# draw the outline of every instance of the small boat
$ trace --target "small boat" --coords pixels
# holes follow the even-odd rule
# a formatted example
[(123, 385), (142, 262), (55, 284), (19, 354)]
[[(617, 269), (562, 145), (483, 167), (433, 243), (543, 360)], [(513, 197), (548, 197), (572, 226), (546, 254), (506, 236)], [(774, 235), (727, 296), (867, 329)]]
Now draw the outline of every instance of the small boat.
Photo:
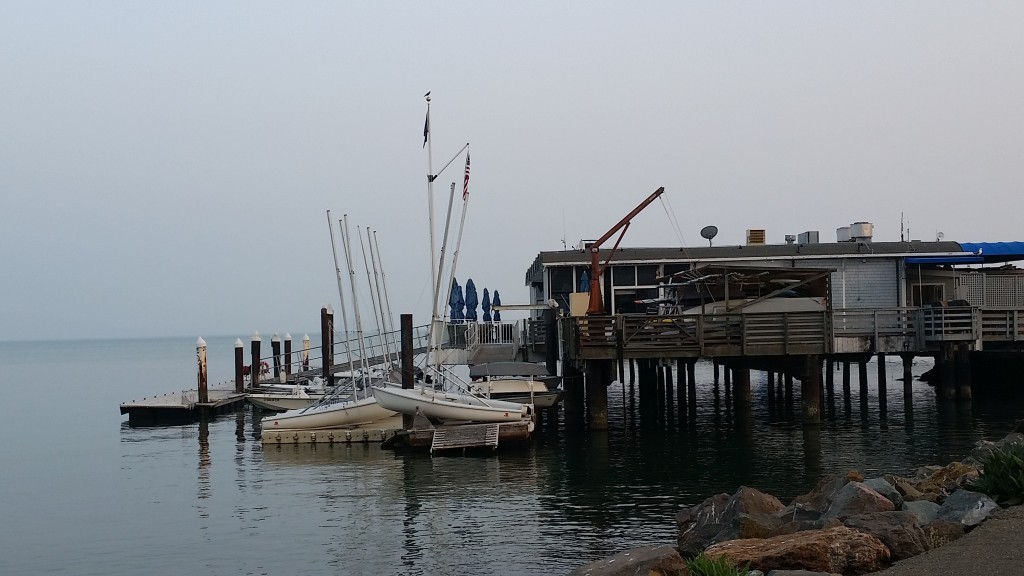
[[(325, 396), (319, 401), (304, 408), (295, 409), (262, 418), (262, 430), (311, 430), (355, 427), (394, 416), (396, 412), (379, 405), (373, 396), (366, 389), (362, 382), (356, 388), (351, 385), (336, 387), (335, 391)], [(380, 386), (386, 386), (385, 382), (380, 382)]]
[(283, 411), (306, 408), (324, 397), (324, 392), (312, 392), (301, 388), (297, 388), (289, 392), (284, 393), (274, 392), (248, 394), (247, 398), (250, 403), (262, 410), (271, 411)]
[(470, 367), (470, 378), (474, 380), (470, 387), (470, 392), (488, 398), (533, 405), (538, 410), (555, 409), (562, 397), (563, 391), (557, 388), (557, 378), (550, 376), (546, 368), (538, 364), (523, 362), (491, 362)]
[(482, 398), (469, 394), (452, 391), (441, 391), (424, 388), (406, 389), (395, 387), (372, 386), (371, 389), (374, 397), (381, 406), (405, 414), (414, 415), (418, 412), (430, 419), (439, 423), (466, 422), (517, 422), (532, 418), (532, 411), (528, 405), (500, 400)]

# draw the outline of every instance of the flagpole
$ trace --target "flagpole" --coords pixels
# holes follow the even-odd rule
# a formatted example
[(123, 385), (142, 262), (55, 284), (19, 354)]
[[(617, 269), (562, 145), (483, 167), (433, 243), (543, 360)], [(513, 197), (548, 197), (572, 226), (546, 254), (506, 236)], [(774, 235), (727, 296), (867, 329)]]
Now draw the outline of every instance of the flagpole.
[[(427, 104), (427, 110), (424, 131), (425, 142), (427, 146), (428, 163), (427, 184), (429, 237), (430, 243), (431, 275), (432, 281), (437, 278), (435, 234), (434, 227), (434, 201), (433, 184), (435, 177), (432, 167), (432, 142), (430, 126), (430, 107), (431, 101), (430, 92), (427, 92), (425, 96)], [(431, 325), (438, 315), (437, 306), (437, 301), (436, 296), (432, 302), (432, 317)]]

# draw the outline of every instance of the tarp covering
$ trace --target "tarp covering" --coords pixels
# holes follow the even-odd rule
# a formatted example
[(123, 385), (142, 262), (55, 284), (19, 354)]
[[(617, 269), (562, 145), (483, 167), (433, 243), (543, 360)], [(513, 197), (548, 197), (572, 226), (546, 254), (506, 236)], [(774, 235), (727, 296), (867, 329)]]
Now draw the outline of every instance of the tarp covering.
[(513, 362), (493, 362), (471, 366), (469, 374), (471, 378), (476, 378), (488, 376), (500, 377), (521, 376), (537, 377), (550, 375), (545, 365), (525, 362)]

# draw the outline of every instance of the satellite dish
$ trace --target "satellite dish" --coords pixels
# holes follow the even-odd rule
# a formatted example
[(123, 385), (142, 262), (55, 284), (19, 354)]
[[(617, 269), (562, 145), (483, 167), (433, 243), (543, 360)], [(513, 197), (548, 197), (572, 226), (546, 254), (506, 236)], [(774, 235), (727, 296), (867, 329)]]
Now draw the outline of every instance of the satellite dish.
[(718, 234), (718, 227), (711, 225), (701, 228), (700, 235), (709, 241), (709, 245), (710, 247), (712, 239)]
[(942, 241), (944, 237), (945, 236), (943, 232), (940, 231), (936, 233), (936, 241)]

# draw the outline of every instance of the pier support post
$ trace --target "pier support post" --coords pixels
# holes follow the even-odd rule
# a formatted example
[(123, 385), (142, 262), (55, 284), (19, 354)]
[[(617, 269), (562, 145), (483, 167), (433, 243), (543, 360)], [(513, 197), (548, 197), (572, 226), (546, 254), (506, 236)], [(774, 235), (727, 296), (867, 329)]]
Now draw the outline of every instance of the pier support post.
[(696, 359), (693, 359), (686, 362), (687, 384), (687, 402), (691, 410), (695, 410), (696, 406), (696, 390), (695, 369)]
[(666, 392), (666, 411), (670, 416), (673, 412), (674, 404), (674, 382), (671, 365), (667, 360), (663, 367)]
[(250, 388), (259, 388), (260, 368), (260, 356), (261, 338), (258, 332), (254, 332), (251, 341), (251, 355), (250, 378)]
[(956, 371), (957, 393), (958, 399), (963, 400), (970, 400), (972, 397), (972, 381), (971, 376), (970, 353), (969, 346), (965, 343), (960, 343), (956, 345), (955, 355), (956, 361)]
[(611, 365), (608, 361), (588, 361), (586, 367), (586, 390), (590, 430), (608, 430), (608, 405), (607, 388), (610, 381)]
[(725, 365), (724, 374), (724, 382), (725, 402), (726, 410), (731, 412), (733, 392), (733, 369)]
[(866, 360), (860, 360), (858, 364), (859, 388), (860, 392), (860, 402), (862, 417), (867, 417), (868, 397), (868, 385), (867, 362)]
[(196, 348), (197, 352), (198, 372), (197, 376), (198, 402), (204, 404), (209, 402), (208, 391), (207, 351), (207, 343), (200, 337), (197, 341)]
[(912, 365), (914, 357), (912, 354), (901, 354), (904, 406), (905, 418), (908, 422), (913, 416), (913, 382)]
[(564, 399), (563, 403), (565, 412), (566, 424), (578, 425), (582, 422), (583, 418), (585, 403), (583, 384), (583, 376), (579, 368), (572, 364), (563, 364), (562, 382), (564, 391)]
[(301, 366), (302, 371), (309, 371), (310, 351), (310, 337), (306, 333), (303, 338), (303, 348)]
[(793, 377), (791, 373), (787, 372), (784, 377), (784, 391), (785, 397), (784, 402), (788, 410), (792, 406), (793, 400)]
[(631, 383), (635, 382), (636, 379), (635, 360), (632, 358), (628, 360), (629, 366), (629, 382)]
[(554, 308), (547, 308), (544, 312), (545, 340), (545, 364), (549, 375), (558, 375), (559, 345), (557, 312)]
[(938, 396), (940, 400), (950, 400), (955, 399), (956, 394), (955, 383), (955, 355), (953, 345), (949, 344), (942, 344), (940, 355), (937, 359), (939, 375), (937, 390)]
[(737, 409), (744, 409), (749, 410), (752, 402), (750, 369), (746, 368), (735, 369), (734, 394), (734, 398)]
[(292, 368), (291, 368), (293, 359), (292, 354), (292, 338), (289, 332), (285, 334), (284, 341), (284, 359), (283, 368), (285, 376), (285, 381), (292, 373)]
[[(400, 355), (402, 382), (402, 389), (413, 389), (415, 380), (414, 373), (413, 332), (413, 319), (412, 314), (400, 314)], [(410, 430), (413, 426), (414, 416), (407, 414), (403, 414), (403, 429)]]
[(244, 393), (244, 346), (240, 338), (236, 339), (234, 354), (235, 374), (235, 393)]
[(877, 376), (880, 416), (885, 417), (887, 410), (887, 371), (885, 355), (882, 353), (877, 354)]
[(815, 425), (821, 422), (821, 399), (820, 395), (821, 383), (821, 360), (819, 355), (807, 355), (805, 359), (804, 376), (801, 383), (803, 421), (805, 425)]
[(322, 371), (322, 375), (327, 386), (333, 387), (335, 383), (333, 368), (333, 311), (329, 305), (321, 308)]
[(713, 375), (714, 373), (713, 380), (714, 386), (716, 390), (716, 395), (720, 382), (720, 363), (716, 358), (713, 362)]
[(767, 371), (765, 380), (767, 401), (769, 410), (774, 410), (775, 400), (775, 373), (772, 371)]
[(281, 338), (276, 332), (272, 338), (271, 345), (272, 343), (272, 350), (274, 374), (274, 381), (280, 381), (281, 373)]

